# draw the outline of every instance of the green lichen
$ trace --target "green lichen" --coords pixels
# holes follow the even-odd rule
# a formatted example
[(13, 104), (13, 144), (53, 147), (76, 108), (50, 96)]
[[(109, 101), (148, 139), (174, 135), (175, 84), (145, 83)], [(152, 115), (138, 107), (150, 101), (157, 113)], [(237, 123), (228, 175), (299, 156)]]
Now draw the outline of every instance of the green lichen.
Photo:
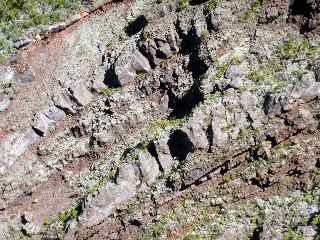
[(297, 232), (297, 231), (292, 230), (294, 229), (289, 229), (289, 231), (284, 234), (283, 239), (284, 240), (304, 240), (304, 238), (302, 234)]
[(246, 10), (244, 13), (243, 18), (246, 22), (247, 21), (254, 18), (257, 14), (261, 11), (262, 7), (263, 0), (254, 0)]
[(289, 59), (307, 59), (311, 61), (314, 61), (319, 54), (320, 48), (315, 46), (315, 47), (311, 46), (311, 45), (308, 39), (304, 38), (295, 37), (291, 35), (289, 35), (286, 40), (281, 44), (278, 47), (276, 51), (276, 55), (282, 59), (288, 60)]
[(209, 0), (208, 3), (207, 7), (209, 11), (214, 11), (212, 10), (216, 9), (217, 6), (219, 2), (219, 0)]
[(178, 5), (178, 10), (180, 11), (186, 9), (189, 5), (189, 0), (179, 0)]
[(13, 51), (12, 46), (12, 42), (23, 36), (27, 30), (42, 26), (53, 24), (65, 18), (71, 14), (77, 9), (82, 8), (82, 1), (78, 0), (9, 0), (0, 1), (0, 61), (4, 61), (7, 56)]

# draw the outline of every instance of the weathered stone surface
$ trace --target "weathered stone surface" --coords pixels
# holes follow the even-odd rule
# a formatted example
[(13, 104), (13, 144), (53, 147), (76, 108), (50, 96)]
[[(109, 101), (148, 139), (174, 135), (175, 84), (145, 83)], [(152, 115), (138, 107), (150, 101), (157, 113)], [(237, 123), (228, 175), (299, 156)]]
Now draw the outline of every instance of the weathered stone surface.
[(53, 121), (48, 118), (45, 114), (41, 113), (38, 113), (34, 115), (32, 127), (36, 130), (35, 131), (41, 136), (45, 136), (49, 129), (50, 125), (54, 123)]
[(9, 106), (10, 104), (10, 100), (9, 98), (0, 96), (0, 112), (4, 112)]
[(60, 109), (52, 105), (53, 106), (49, 106), (47, 110), (44, 111), (44, 115), (49, 119), (56, 122), (61, 120), (65, 117), (65, 113)]
[(137, 50), (133, 53), (125, 53), (118, 58), (116, 63), (115, 66), (115, 73), (118, 79), (118, 83), (122, 86), (129, 84), (134, 82), (136, 74), (142, 72), (147, 72), (151, 71), (151, 68), (149, 63), (147, 59), (142, 55), (140, 51)]
[(22, 155), (27, 149), (28, 147), (38, 141), (40, 137), (34, 130), (30, 128), (21, 133), (15, 133), (10, 135), (5, 139), (3, 139), (0, 143), (0, 150), (1, 162), (0, 173), (3, 174), (6, 168), (12, 166), (18, 157)]
[(15, 75), (15, 73), (12, 68), (7, 66), (5, 67), (6, 66), (1, 66), (0, 69), (0, 82), (1, 86), (0, 87), (2, 87), (6, 84), (7, 84), (11, 83), (14, 79)]
[(147, 59), (142, 55), (140, 51), (136, 51), (133, 56), (132, 59), (131, 65), (132, 67), (137, 73), (142, 72), (150, 72), (151, 70), (151, 68), (149, 63)]
[(207, 135), (208, 127), (210, 126), (206, 126), (210, 123), (210, 116), (206, 116), (206, 114), (200, 111), (199, 111), (194, 114), (187, 127), (185, 131), (193, 144), (195, 148), (205, 149), (209, 149), (209, 144)]
[(164, 171), (165, 173), (169, 173), (174, 162), (173, 163), (173, 159), (170, 153), (170, 148), (169, 150), (168, 142), (169, 138), (167, 136), (162, 138), (161, 138), (155, 142), (156, 150), (158, 155), (158, 159), (160, 163), (161, 167)]
[(73, 108), (72, 103), (68, 95), (64, 93), (58, 93), (54, 95), (53, 98), (52, 98), (55, 105), (56, 106), (61, 109), (67, 113), (75, 114), (75, 110)]
[(153, 184), (156, 180), (159, 175), (160, 177), (160, 172), (158, 163), (156, 160), (149, 152), (145, 151), (141, 151), (139, 154), (138, 159), (139, 157), (139, 166), (143, 177), (148, 185), (149, 185)]
[(134, 186), (138, 185), (140, 181), (136, 173), (137, 169), (135, 168), (137, 167), (131, 164), (127, 163), (125, 164), (124, 164), (119, 168), (118, 179), (117, 177), (117, 182), (119, 185), (129, 183), (133, 186)]
[(86, 87), (83, 83), (78, 83), (69, 88), (73, 98), (78, 105), (82, 106), (86, 106), (92, 101), (93, 97), (91, 93)]
[(239, 65), (230, 65), (225, 74), (225, 77), (230, 79), (234, 80), (238, 78), (240, 78), (244, 76), (244, 72)]

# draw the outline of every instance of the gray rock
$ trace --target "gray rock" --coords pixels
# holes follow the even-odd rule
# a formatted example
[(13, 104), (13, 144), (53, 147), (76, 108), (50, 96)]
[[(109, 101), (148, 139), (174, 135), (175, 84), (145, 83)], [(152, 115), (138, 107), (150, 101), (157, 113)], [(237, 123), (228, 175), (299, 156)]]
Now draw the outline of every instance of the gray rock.
[(217, 104), (211, 111), (212, 116), (211, 125), (212, 138), (210, 140), (211, 143), (216, 146), (220, 146), (224, 144), (228, 141), (229, 137), (229, 135), (222, 129), (224, 129), (225, 119), (225, 111), (224, 107), (220, 104)]
[(230, 82), (230, 87), (232, 87), (236, 89), (238, 89), (242, 87), (243, 85), (243, 78), (239, 77), (235, 78)]
[(288, 110), (288, 100), (287, 96), (279, 94), (268, 94), (265, 99), (264, 108), (265, 106), (265, 113), (272, 116), (275, 115), (277, 115), (283, 112)]
[(303, 85), (308, 87), (310, 86), (316, 81), (315, 74), (314, 72), (309, 71), (303, 75), (301, 79), (301, 81)]
[(52, 99), (56, 107), (60, 108), (61, 109), (67, 113), (75, 114), (75, 111), (72, 106), (72, 103), (70, 99), (67, 94), (63, 93), (59, 93), (55, 95), (54, 95)]
[(106, 86), (104, 82), (105, 78), (105, 73), (106, 75), (105, 68), (103, 67), (99, 67), (95, 73), (95, 77), (92, 83), (92, 88), (97, 92), (99, 92), (99, 90), (105, 88)]
[(134, 82), (136, 74), (136, 73), (132, 68), (131, 63), (127, 63), (126, 65), (116, 66), (115, 69), (115, 74), (117, 75), (118, 81), (121, 86), (124, 86), (133, 82)]
[(84, 84), (80, 82), (74, 85), (69, 89), (71, 93), (73, 98), (78, 105), (82, 106), (86, 106), (93, 100), (93, 96), (89, 90), (88, 90)]
[(140, 51), (136, 50), (133, 54), (129, 53), (129, 49), (128, 52), (126, 52), (119, 57), (115, 65), (115, 75), (116, 73), (118, 79), (118, 83), (122, 86), (135, 82), (134, 81), (137, 73), (144, 72), (150, 72), (151, 68), (148, 59), (143, 56)]
[(26, 84), (34, 81), (35, 77), (34, 74), (30, 68), (27, 68), (24, 72), (19, 74), (18, 76), (17, 74), (17, 78), (20, 83)]
[(24, 132), (19, 133), (15, 133), (10, 135), (0, 143), (0, 174), (3, 174), (3, 171), (8, 167), (12, 166), (18, 157), (20, 156), (26, 151), (29, 146), (35, 143), (40, 139), (40, 136), (31, 128), (29, 129), (28, 129)]
[(206, 133), (208, 126), (206, 126), (206, 114), (200, 111), (197, 111), (189, 121), (188, 125), (187, 126), (184, 130), (193, 144), (195, 148), (206, 149), (208, 149), (209, 145), (208, 139)]
[(14, 80), (15, 74), (11, 67), (0, 67), (0, 84), (1, 84), (0, 88), (9, 83), (10, 83)]
[(300, 90), (298, 95), (300, 96), (298, 97), (309, 98), (320, 97), (320, 82), (314, 82), (312, 85), (307, 88), (304, 88)]
[(205, 19), (203, 18), (201, 18), (197, 20), (194, 26), (195, 28), (195, 32), (198, 38), (202, 38), (205, 32), (207, 32), (207, 24)]
[(244, 75), (244, 73), (239, 65), (230, 65), (225, 74), (225, 76), (226, 78), (234, 80), (234, 79), (243, 77)]
[(2, 112), (6, 111), (10, 104), (10, 100), (9, 98), (4, 96), (5, 97), (0, 96), (0, 112)]
[(170, 29), (166, 37), (168, 43), (170, 47), (174, 52), (175, 53), (179, 52), (179, 37), (174, 27), (175, 26), (170, 26)]
[(33, 217), (31, 213), (29, 212), (24, 212), (21, 216), (21, 220), (22, 218), (23, 222), (26, 222), (29, 223), (27, 222), (31, 223), (33, 219)]
[(0, 221), (0, 240), (10, 240), (10, 236), (9, 225), (6, 221)]
[(80, 223), (82, 221), (90, 226), (98, 224), (111, 214), (115, 208), (123, 203), (135, 195), (137, 191), (136, 186), (131, 182), (125, 181), (120, 184), (116, 184), (109, 182), (101, 189), (99, 190), (99, 194), (93, 203), (94, 207), (87, 210), (86, 214), (80, 219)]
[(65, 116), (65, 113), (60, 109), (54, 106), (50, 106), (45, 112), (44, 110), (44, 115), (49, 119), (55, 122), (62, 120)]
[(148, 59), (143, 56), (140, 51), (136, 51), (132, 59), (131, 65), (133, 69), (137, 72), (150, 72), (151, 70), (151, 68)]
[(216, 14), (212, 13), (210, 13), (209, 18), (209, 28), (215, 31), (218, 31), (219, 29), (220, 23), (218, 18)]
[(14, 41), (13, 47), (19, 49), (31, 43), (32, 41), (32, 39), (27, 37), (22, 39), (21, 39), (15, 42)]
[(300, 231), (303, 236), (303, 239), (306, 240), (311, 240), (315, 239), (315, 238), (317, 234), (317, 232), (313, 226), (299, 226), (298, 229), (299, 233)]
[(137, 169), (136, 168), (134, 165), (128, 163), (124, 163), (119, 169), (119, 173), (117, 179), (117, 184), (123, 184), (127, 182), (135, 186), (137, 186), (140, 182), (140, 181), (136, 174)]
[(49, 129), (50, 125), (51, 125), (55, 122), (51, 120), (44, 114), (42, 113), (36, 113), (33, 119), (32, 127), (34, 128), (37, 133), (41, 136), (45, 136)]
[(149, 152), (145, 151), (141, 151), (138, 156), (139, 158), (140, 169), (143, 177), (149, 186), (156, 181), (157, 178), (160, 174), (159, 166), (157, 161), (156, 160)]
[(167, 43), (164, 44), (164, 45), (159, 48), (159, 51), (163, 57), (167, 59), (168, 58), (170, 58), (173, 54), (171, 50), (171, 48), (169, 44)]
[(169, 173), (174, 163), (173, 159), (170, 153), (170, 148), (169, 150), (168, 141), (169, 139), (166, 135), (165, 137), (158, 139), (160, 140), (155, 141), (156, 150), (158, 155), (158, 159), (160, 163), (161, 167), (165, 173)]

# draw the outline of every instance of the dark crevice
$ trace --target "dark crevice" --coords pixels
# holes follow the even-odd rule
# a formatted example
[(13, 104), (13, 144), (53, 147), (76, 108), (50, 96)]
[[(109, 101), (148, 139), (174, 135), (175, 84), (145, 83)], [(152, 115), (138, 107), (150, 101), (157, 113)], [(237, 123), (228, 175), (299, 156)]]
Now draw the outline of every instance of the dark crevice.
[(125, 30), (127, 35), (130, 37), (140, 32), (148, 23), (147, 18), (146, 20), (145, 16), (141, 15), (142, 16), (137, 17), (137, 19), (132, 22), (127, 26)]
[(194, 6), (202, 4), (206, 2), (208, 2), (208, 0), (190, 0), (189, 4), (192, 6)]
[(115, 68), (116, 67), (112, 66), (106, 71), (105, 76), (105, 77), (104, 81), (105, 85), (109, 87), (110, 88), (116, 88), (121, 86), (121, 84), (115, 72)]
[(263, 227), (261, 226), (257, 226), (254, 230), (252, 236), (251, 235), (250, 240), (260, 240), (261, 238), (261, 234), (263, 231)]
[(206, 134), (209, 145), (208, 149), (208, 153), (212, 153), (213, 140), (214, 136), (213, 138), (214, 133), (213, 135), (213, 130), (211, 120), (210, 123), (206, 131)]
[(289, 19), (294, 23), (298, 24), (300, 27), (300, 32), (302, 33), (306, 33), (312, 31), (314, 28), (314, 26), (311, 26), (310, 21), (314, 18), (316, 13), (313, 11), (312, 6), (312, 1), (304, 0), (294, 0), (290, 6), (289, 11), (289, 15), (290, 15)]
[(180, 130), (175, 130), (170, 136), (169, 141), (168, 139), (168, 144), (170, 151), (172, 157), (180, 161), (181, 162), (185, 160), (188, 154), (193, 152), (194, 151), (194, 147), (192, 143), (188, 137), (186, 133)]
[(316, 166), (318, 168), (320, 168), (320, 159), (319, 157), (316, 161), (315, 167)]
[(305, 17), (309, 18), (311, 17), (311, 13), (312, 9), (310, 3), (308, 3), (308, 0), (294, 0), (290, 6), (289, 14), (290, 13), (292, 15), (301, 15)]
[(201, 102), (203, 102), (204, 98), (204, 97), (197, 83), (194, 83), (192, 87), (190, 89), (184, 96), (180, 98), (174, 95), (171, 89), (168, 90), (169, 104), (169, 108), (172, 109), (171, 113), (170, 114), (170, 118), (181, 118), (190, 114), (195, 106), (196, 106)]
[(197, 79), (207, 72), (208, 67), (204, 62), (204, 61), (200, 59), (199, 54), (201, 42), (201, 39), (197, 36), (196, 31), (194, 27), (189, 30), (188, 35), (184, 35), (180, 30), (177, 31), (179, 35), (182, 40), (181, 45), (181, 49), (180, 51), (182, 54), (189, 55), (189, 63), (187, 69), (191, 72), (192, 72), (194, 78)]
[(257, 186), (262, 189), (265, 189), (271, 186), (271, 183), (268, 177), (264, 177), (266, 178), (255, 178), (251, 179), (252, 184)]
[(201, 39), (196, 35), (196, 31), (194, 27), (185, 35), (179, 27), (179, 21), (176, 25), (176, 30), (181, 40), (180, 53), (189, 57), (189, 62), (186, 68), (186, 71), (191, 72), (193, 79), (193, 83), (190, 89), (182, 96), (176, 96), (173, 92), (173, 86), (167, 86), (168, 91), (169, 103), (169, 108), (172, 109), (170, 114), (170, 118), (180, 118), (185, 116), (191, 113), (194, 107), (204, 100), (204, 96), (200, 89), (201, 82), (201, 78), (207, 71), (208, 67), (205, 63), (200, 57), (199, 50), (200, 52)]
[(159, 157), (157, 152), (156, 147), (154, 143), (155, 142), (150, 142), (148, 146), (147, 147), (148, 152), (155, 158), (158, 164), (159, 168), (161, 172), (164, 172), (164, 170), (160, 162)]
[(266, 141), (269, 141), (271, 143), (271, 147), (273, 148), (279, 144), (277, 141), (277, 140), (274, 136), (268, 135), (266, 135)]

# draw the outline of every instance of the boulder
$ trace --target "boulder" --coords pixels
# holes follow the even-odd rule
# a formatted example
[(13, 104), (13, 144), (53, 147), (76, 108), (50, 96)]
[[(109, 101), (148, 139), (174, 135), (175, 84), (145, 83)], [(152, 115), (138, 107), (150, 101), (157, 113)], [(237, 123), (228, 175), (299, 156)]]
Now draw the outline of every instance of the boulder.
[(128, 163), (124, 163), (119, 169), (119, 173), (117, 179), (117, 184), (121, 185), (122, 184), (129, 183), (135, 186), (136, 186), (141, 182), (136, 174), (137, 169), (136, 168), (134, 165)]
[(51, 120), (44, 114), (42, 113), (36, 113), (34, 116), (32, 126), (35, 131), (41, 136), (45, 136), (49, 129), (50, 125), (51, 125), (55, 122)]
[(161, 167), (165, 173), (169, 173), (174, 163), (173, 159), (170, 153), (170, 148), (169, 150), (168, 142), (169, 138), (167, 136), (162, 138), (154, 142), (156, 149), (156, 150), (158, 157), (159, 162), (161, 166)]
[(93, 97), (93, 96), (90, 91), (86, 88), (84, 84), (80, 82), (81, 83), (78, 83), (69, 88), (70, 91), (72, 95), (72, 97), (77, 104), (81, 106), (86, 106), (92, 101)]
[(156, 179), (160, 174), (159, 166), (156, 160), (149, 152), (145, 151), (141, 151), (138, 156), (139, 160), (140, 168), (142, 175), (146, 182), (149, 186), (156, 181)]
[(151, 70), (151, 68), (148, 60), (142, 55), (140, 51), (136, 51), (134, 55), (133, 56), (132, 60), (131, 65), (133, 69), (134, 70), (138, 73), (139, 72), (150, 72)]
[(208, 126), (206, 126), (206, 114), (200, 111), (197, 111), (190, 120), (187, 126), (184, 130), (193, 144), (195, 148), (206, 149), (208, 149), (209, 145), (208, 138), (206, 133)]
[(148, 60), (142, 55), (140, 51), (135, 51), (133, 54), (126, 52), (124, 54), (119, 57), (115, 65), (115, 73), (118, 79), (118, 85), (123, 86), (131, 83), (134, 82), (137, 73), (144, 72), (150, 72), (151, 68)]
[(6, 111), (10, 104), (10, 99), (5, 96), (4, 97), (0, 96), (0, 112), (2, 112)]
[(59, 93), (55, 95), (54, 95), (52, 99), (56, 107), (60, 108), (61, 109), (65, 112), (67, 113), (74, 114), (75, 112), (75, 111), (72, 106), (72, 103), (70, 99), (67, 94), (63, 93)]

